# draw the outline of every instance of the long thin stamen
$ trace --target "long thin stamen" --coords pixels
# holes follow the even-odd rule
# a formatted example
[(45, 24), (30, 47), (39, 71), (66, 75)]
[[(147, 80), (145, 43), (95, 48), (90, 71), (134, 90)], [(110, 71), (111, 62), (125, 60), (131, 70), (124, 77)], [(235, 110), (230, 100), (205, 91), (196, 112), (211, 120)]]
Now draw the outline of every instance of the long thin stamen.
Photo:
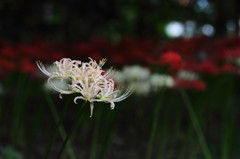
[(45, 68), (41, 61), (36, 61), (37, 66), (45, 75), (50, 76), (51, 76), (51, 72), (50, 74)]
[(53, 83), (51, 78), (49, 78), (48, 82), (53, 89), (58, 92), (62, 94), (71, 94), (75, 92), (73, 91), (65, 91), (60, 89), (56, 87), (54, 83)]

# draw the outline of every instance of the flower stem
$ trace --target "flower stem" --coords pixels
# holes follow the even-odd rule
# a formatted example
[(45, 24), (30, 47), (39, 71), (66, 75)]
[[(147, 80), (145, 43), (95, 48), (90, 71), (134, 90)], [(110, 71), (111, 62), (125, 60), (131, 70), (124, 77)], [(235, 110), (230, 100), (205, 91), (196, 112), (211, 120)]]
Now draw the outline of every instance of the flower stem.
[[(58, 123), (58, 122), (60, 119), (60, 117), (53, 101), (48, 92), (45, 93), (48, 105), (50, 107), (52, 114), (54, 118), (54, 120), (56, 123), (57, 125)], [(76, 159), (76, 157), (73, 150), (70, 141), (67, 145), (67, 152), (70, 158), (72, 159)], [(66, 138), (66, 132), (62, 124), (63, 123), (60, 123), (59, 128), (59, 132), (63, 140)], [(68, 103), (65, 104), (68, 105)]]
[(86, 103), (85, 101), (84, 103), (80, 108), (77, 114), (77, 117), (76, 121), (72, 127), (70, 131), (64, 141), (57, 156), (57, 159), (60, 159), (61, 155), (62, 155), (63, 151), (64, 150), (66, 145), (68, 141), (72, 135), (76, 130), (79, 125), (82, 118), (82, 113), (84, 112), (83, 109)]
[[(11, 144), (13, 147), (17, 144), (24, 143), (24, 119), (26, 111), (27, 106), (26, 104), (28, 100), (29, 94), (30, 96), (31, 90), (32, 82), (30, 78), (28, 78), (23, 74), (19, 74), (17, 86), (18, 89), (16, 89), (16, 96), (14, 100), (14, 105), (13, 114), (14, 120), (12, 120), (12, 124), (11, 137)], [(25, 93), (23, 94), (21, 94), (22, 89), (24, 89)]]
[(91, 143), (92, 147), (91, 145), (90, 157), (88, 158), (92, 159), (96, 159), (97, 153), (98, 139), (100, 131), (100, 124), (102, 116), (102, 111), (104, 110), (100, 110), (99, 113), (99, 115), (96, 121), (95, 127), (93, 135), (92, 144)]
[(197, 116), (194, 110), (191, 102), (189, 98), (184, 90), (181, 90), (180, 93), (187, 108), (188, 112), (190, 116), (191, 121), (198, 137), (199, 142), (204, 154), (206, 159), (212, 159), (212, 157), (207, 144), (202, 130), (199, 123)]
[[(47, 151), (45, 155), (44, 159), (48, 159), (50, 155), (50, 151), (51, 152), (54, 141), (55, 140), (57, 136), (57, 131), (58, 133), (59, 129), (61, 126), (63, 119), (64, 118), (67, 111), (68, 106), (68, 102), (67, 102), (64, 107), (62, 112), (61, 116), (60, 116), (55, 129), (53, 132), (52, 136), (51, 137), (51, 141), (49, 145), (48, 146)], [(46, 91), (45, 94), (48, 104), (49, 102), (49, 98), (50, 98), (48, 94), (47, 93)]]
[(162, 157), (165, 151), (167, 144), (168, 137), (167, 135), (169, 127), (166, 121), (163, 125), (162, 123), (163, 126), (162, 131), (160, 135), (160, 139), (161, 139), (158, 152), (157, 157), (157, 159), (161, 159), (164, 157)]
[(153, 115), (153, 121), (152, 125), (149, 139), (147, 149), (146, 155), (146, 159), (150, 159), (152, 155), (153, 143), (156, 135), (158, 122), (158, 116), (160, 108), (161, 98), (162, 100), (162, 94), (164, 93), (160, 93), (158, 97), (156, 98), (158, 99), (154, 106)]
[(102, 130), (105, 130), (103, 138), (103, 143), (101, 144), (101, 148), (100, 153), (98, 158), (101, 159), (105, 159), (109, 149), (110, 143), (113, 133), (113, 126), (115, 122), (118, 115), (118, 111), (115, 111), (111, 112), (107, 111), (104, 116), (102, 114), (102, 122), (103, 120)]

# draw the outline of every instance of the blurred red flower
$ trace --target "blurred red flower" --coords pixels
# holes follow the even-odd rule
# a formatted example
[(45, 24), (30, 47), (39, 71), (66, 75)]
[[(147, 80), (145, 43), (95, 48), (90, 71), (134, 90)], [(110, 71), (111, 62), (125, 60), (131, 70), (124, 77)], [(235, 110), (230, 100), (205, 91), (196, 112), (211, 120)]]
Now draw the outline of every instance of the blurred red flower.
[(201, 73), (202, 74), (217, 75), (219, 73), (219, 69), (218, 68), (214, 62), (209, 60), (208, 60), (201, 62), (198, 66), (197, 71)]
[(235, 66), (231, 64), (227, 63), (226, 63), (220, 68), (220, 72), (222, 73), (226, 73), (229, 72), (235, 74), (239, 73), (238, 72), (238, 68)]
[(7, 60), (0, 57), (0, 69), (3, 69), (3, 71), (15, 71), (17, 67), (16, 68), (16, 63), (12, 61)]
[(33, 75), (37, 72), (37, 68), (35, 64), (29, 59), (27, 58), (23, 58), (22, 60), (21, 58), (20, 64), (20, 68), (19, 66), (20, 71), (26, 74)]
[(175, 79), (175, 84), (173, 88), (174, 89), (188, 89), (192, 90), (203, 91), (207, 89), (206, 85), (203, 81), (199, 80), (187, 81), (188, 80), (179, 79)]
[(18, 53), (17, 53), (16, 49), (11, 48), (11, 47), (8, 46), (6, 47), (1, 48), (0, 52), (2, 56), (9, 58), (17, 58), (18, 57)]
[(167, 65), (171, 66), (180, 64), (182, 60), (181, 56), (177, 53), (172, 51), (171, 51), (164, 53), (160, 58), (160, 64), (165, 65)]

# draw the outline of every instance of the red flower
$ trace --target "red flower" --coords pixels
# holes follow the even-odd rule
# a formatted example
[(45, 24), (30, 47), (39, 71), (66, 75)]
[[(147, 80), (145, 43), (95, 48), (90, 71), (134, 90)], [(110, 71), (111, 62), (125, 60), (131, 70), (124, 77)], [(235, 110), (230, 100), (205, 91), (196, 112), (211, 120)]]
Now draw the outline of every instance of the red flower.
[(31, 63), (31, 60), (27, 58), (23, 58), (25, 59), (21, 59), (20, 64), (20, 71), (22, 71), (24, 73), (32, 75), (35, 73), (37, 68), (35, 64), (34, 65), (32, 61)]
[(14, 71), (16, 68), (16, 64), (14, 62), (5, 60), (5, 59), (0, 58), (0, 69), (3, 69), (5, 72), (5, 70), (10, 71)]
[(215, 75), (219, 73), (219, 71), (216, 65), (211, 61), (208, 60), (203, 62), (199, 65), (197, 72), (198, 71), (201, 73), (206, 74)]
[(161, 56), (160, 60), (160, 64), (164, 65), (168, 65), (171, 66), (180, 64), (182, 60), (181, 56), (177, 53), (172, 51), (170, 51), (165, 53)]
[(2, 55), (2, 56), (11, 58), (15, 58), (19, 56), (18, 55), (16, 51), (17, 50), (12, 49), (14, 48), (7, 47), (5, 47), (0, 50), (0, 51)]
[(220, 68), (220, 72), (223, 73), (229, 72), (232, 73), (237, 74), (238, 70), (238, 68), (237, 67), (227, 63), (226, 63)]
[(175, 82), (174, 89), (187, 89), (201, 91), (207, 90), (205, 89), (207, 88), (205, 83), (203, 81), (199, 80), (188, 81), (186, 80), (180, 79), (176, 79)]
[(126, 61), (124, 57), (121, 53), (116, 52), (112, 54), (111, 57), (111, 61), (116, 64), (122, 64), (126, 63)]

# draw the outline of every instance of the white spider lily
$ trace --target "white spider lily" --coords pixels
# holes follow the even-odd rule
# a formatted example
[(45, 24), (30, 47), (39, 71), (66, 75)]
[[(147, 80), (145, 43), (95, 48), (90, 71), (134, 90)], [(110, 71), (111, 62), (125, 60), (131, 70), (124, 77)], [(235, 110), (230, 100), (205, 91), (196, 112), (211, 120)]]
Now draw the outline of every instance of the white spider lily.
[(45, 67), (42, 63), (43, 62), (38, 61), (36, 62), (39, 69), (46, 75), (52, 78), (68, 78), (70, 77), (75, 73), (76, 67), (82, 63), (79, 61), (73, 60), (72, 62), (72, 60), (68, 58), (64, 58), (59, 61), (54, 62), (54, 64), (56, 67), (56, 71), (51, 72), (47, 71)]
[(74, 99), (75, 104), (78, 99), (82, 99), (90, 102), (90, 108), (91, 112), (90, 113), (90, 118), (92, 115), (94, 106), (94, 102), (101, 102), (110, 103), (110, 108), (114, 110), (115, 104), (113, 103), (118, 102), (119, 102), (125, 99), (132, 94), (132, 89), (128, 89), (125, 93), (121, 95), (121, 91), (120, 89), (116, 89), (115, 86), (114, 81), (111, 79), (106, 79), (102, 78), (104, 79), (100, 79), (100, 81), (93, 82), (91, 86), (86, 88), (86, 86), (80, 85), (82, 86), (76, 85), (74, 85), (76, 90), (77, 89), (78, 89), (82, 96), (79, 96)]
[[(90, 111), (91, 109), (90, 118), (92, 115), (94, 106), (94, 102), (102, 102), (109, 103), (112, 110), (115, 106), (114, 102), (119, 102), (127, 98), (132, 93), (132, 89), (128, 89), (125, 93), (121, 95), (121, 89), (116, 89), (116, 84), (111, 78), (113, 70), (111, 67), (106, 73), (102, 68), (105, 63), (107, 59), (103, 59), (98, 63), (90, 58), (90, 62), (84, 62), (68, 59), (70, 58), (64, 58), (59, 61), (54, 62), (55, 66), (56, 66), (56, 70), (51, 72), (47, 71), (43, 64), (39, 60), (37, 63), (38, 68), (46, 75), (49, 76), (48, 81), (52, 88), (61, 94), (67, 94), (78, 93), (81, 95), (74, 98), (75, 104), (77, 100), (80, 99), (90, 102)], [(69, 83), (65, 82), (65, 84), (70, 89), (64, 90), (58, 87), (59, 85), (55, 84), (54, 81), (56, 78), (61, 80), (66, 79), (71, 81)]]
[(43, 64), (39, 61), (36, 62), (38, 67), (43, 73), (49, 77), (48, 82), (52, 88), (56, 91), (60, 93), (60, 97), (61, 99), (61, 94), (71, 94), (75, 92), (71, 90), (63, 90), (56, 86), (56, 84), (52, 81), (56, 78), (60, 78), (64, 79), (71, 78), (74, 74), (76, 69), (81, 63), (80, 61), (72, 60), (68, 58), (64, 58), (59, 61), (54, 62), (55, 67), (56, 65), (56, 70), (52, 72), (47, 71), (47, 70)]
[(105, 62), (104, 61), (106, 60), (101, 60), (99, 64), (98, 65), (96, 61), (95, 61), (90, 58), (90, 62), (89, 63), (83, 62), (81, 63), (80, 67), (79, 67), (74, 71), (76, 71), (73, 77), (71, 77), (75, 79), (73, 80), (84, 80), (82, 81), (86, 80), (85, 77), (89, 77), (87, 79), (89, 80), (90, 79), (94, 80), (102, 77), (102, 75), (104, 72), (101, 67), (102, 67)]
[(54, 63), (57, 67), (58, 72), (57, 70), (57, 72), (53, 72), (53, 76), (65, 78), (68, 78), (74, 75), (77, 69), (81, 64), (81, 61), (72, 60), (69, 58), (64, 58), (59, 61), (57, 61)]

